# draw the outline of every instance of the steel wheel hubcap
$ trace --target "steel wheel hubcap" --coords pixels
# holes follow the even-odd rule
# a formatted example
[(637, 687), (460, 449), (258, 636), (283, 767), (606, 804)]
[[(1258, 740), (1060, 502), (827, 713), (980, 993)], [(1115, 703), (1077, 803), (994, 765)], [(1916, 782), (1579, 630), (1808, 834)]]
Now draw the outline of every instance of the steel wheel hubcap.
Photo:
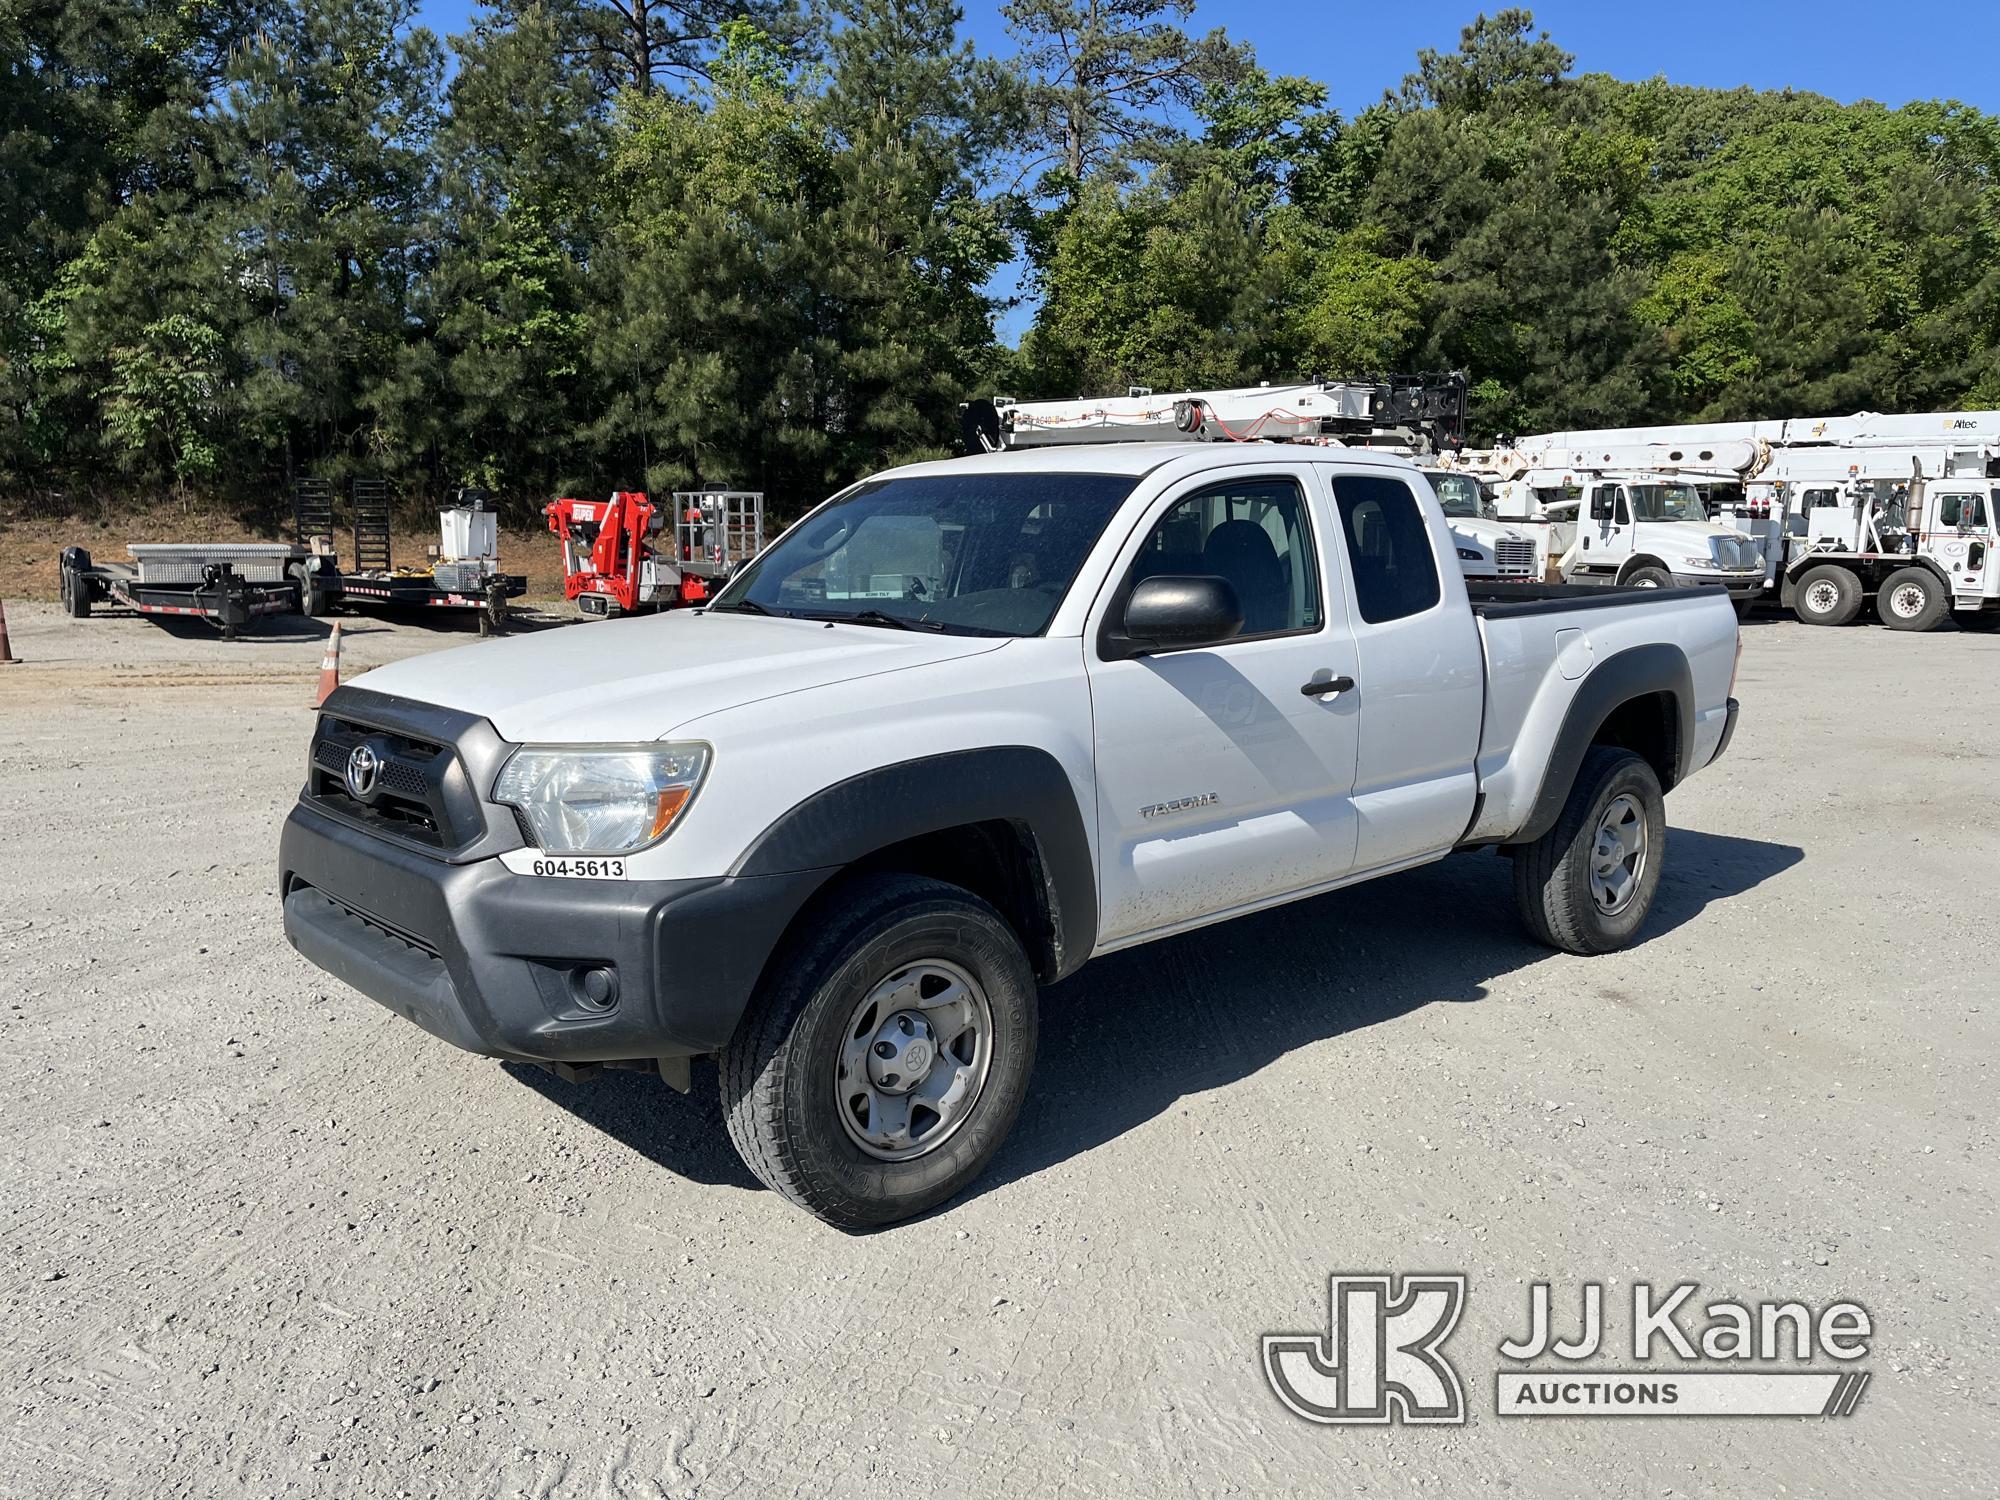
[(1912, 618), (1921, 614), (1926, 602), (1924, 590), (1916, 586), (1906, 584), (1891, 592), (1891, 607), (1894, 613), (1903, 618)]
[(941, 960), (924, 960), (897, 970), (875, 986), (851, 1013), (842, 1041), (835, 1082), (837, 1113), (850, 1139), (866, 1153), (883, 1160), (906, 1160), (938, 1148), (966, 1122), (981, 1092), (991, 1063), (993, 1027), (991, 1007), (983, 989), (964, 969)]
[(1600, 914), (1609, 918), (1623, 912), (1634, 900), (1646, 868), (1647, 854), (1646, 819), (1637, 801), (1627, 793), (1613, 799), (1600, 818), (1592, 842), (1590, 873), (1590, 892)]
[(1807, 592), (1808, 603), (1815, 612), (1830, 613), (1838, 604), (1838, 592), (1833, 585), (1822, 582), (1812, 586)]

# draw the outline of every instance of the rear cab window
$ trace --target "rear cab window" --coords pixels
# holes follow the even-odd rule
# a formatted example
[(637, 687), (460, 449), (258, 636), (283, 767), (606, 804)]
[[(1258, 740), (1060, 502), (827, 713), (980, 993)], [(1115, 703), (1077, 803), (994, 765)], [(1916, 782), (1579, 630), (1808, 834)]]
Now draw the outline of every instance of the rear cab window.
[(1440, 603), (1441, 589), (1432, 539), (1417, 497), (1406, 482), (1390, 475), (1335, 474), (1330, 477), (1354, 581), (1356, 607), (1364, 622), (1377, 624), (1421, 613)]

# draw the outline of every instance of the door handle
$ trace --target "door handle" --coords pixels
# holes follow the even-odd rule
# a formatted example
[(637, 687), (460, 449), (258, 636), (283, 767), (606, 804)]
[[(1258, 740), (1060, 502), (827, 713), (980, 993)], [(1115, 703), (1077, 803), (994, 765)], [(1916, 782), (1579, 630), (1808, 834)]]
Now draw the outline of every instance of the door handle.
[(1334, 695), (1354, 689), (1356, 682), (1351, 676), (1342, 675), (1328, 679), (1308, 681), (1299, 689), (1303, 695), (1314, 697)]

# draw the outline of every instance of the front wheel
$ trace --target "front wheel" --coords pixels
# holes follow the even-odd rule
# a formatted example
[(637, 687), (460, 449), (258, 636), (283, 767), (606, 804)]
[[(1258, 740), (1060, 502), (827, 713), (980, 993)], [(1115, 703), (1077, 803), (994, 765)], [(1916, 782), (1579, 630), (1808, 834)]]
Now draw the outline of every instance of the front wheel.
[(721, 1058), (720, 1079), (727, 1130), (747, 1166), (770, 1187), (836, 1228), (855, 1230), (889, 1224), (922, 1212), (955, 1195), (982, 1170), (1010, 1129), (1024, 1099), (1037, 1039), (1037, 990), (1019, 938), (991, 905), (959, 887), (928, 879), (886, 875), (859, 877), (838, 891), (778, 958)]
[(1553, 829), (1515, 852), (1515, 893), (1520, 914), (1533, 936), (1551, 946), (1578, 955), (1602, 954), (1626, 947), (1646, 919), (1658, 887), (1666, 843), (1663, 790), (1652, 766), (1635, 753), (1615, 747), (1594, 746), (1586, 753), (1570, 793)]
[(1632, 570), (1625, 579), (1626, 586), (1641, 588), (1669, 588), (1675, 586), (1672, 576), (1666, 569), (1652, 565), (1644, 565)]

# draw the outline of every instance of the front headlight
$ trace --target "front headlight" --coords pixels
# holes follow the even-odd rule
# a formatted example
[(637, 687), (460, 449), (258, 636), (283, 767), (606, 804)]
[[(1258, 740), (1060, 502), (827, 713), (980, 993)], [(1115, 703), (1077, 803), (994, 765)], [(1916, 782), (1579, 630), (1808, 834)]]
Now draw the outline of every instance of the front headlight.
[(1461, 546), (1457, 546), (1456, 551), (1459, 559), (1467, 561), (1480, 561), (1485, 560), (1485, 554), (1478, 549)]
[(1716, 570), (1719, 565), (1711, 556), (1689, 556), (1682, 559), (1683, 565), (1691, 570)]
[(526, 817), (538, 846), (547, 853), (612, 855), (633, 853), (656, 842), (669, 832), (697, 790), (709, 763), (709, 748), (699, 744), (659, 744), (601, 749), (552, 746), (525, 746), (508, 759), (494, 785), (493, 800), (516, 808)]

